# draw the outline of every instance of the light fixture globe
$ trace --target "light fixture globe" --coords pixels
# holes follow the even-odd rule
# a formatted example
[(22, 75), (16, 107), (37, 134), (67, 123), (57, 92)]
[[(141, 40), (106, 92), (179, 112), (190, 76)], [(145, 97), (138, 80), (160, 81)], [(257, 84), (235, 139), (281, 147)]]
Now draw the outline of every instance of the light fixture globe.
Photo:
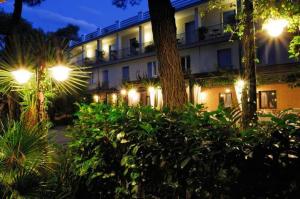
[(267, 31), (268, 34), (272, 37), (277, 37), (282, 34), (282, 33), (287, 26), (288, 25), (288, 21), (284, 19), (268, 19), (263, 25), (263, 30)]
[(19, 69), (17, 70), (12, 72), (12, 76), (13, 75), (15, 81), (19, 84), (24, 84), (28, 82), (32, 75), (32, 73), (25, 69)]
[(71, 69), (65, 66), (59, 65), (57, 66), (55, 66), (49, 69), (51, 71), (52, 75), (53, 78), (58, 81), (66, 81), (69, 77)]

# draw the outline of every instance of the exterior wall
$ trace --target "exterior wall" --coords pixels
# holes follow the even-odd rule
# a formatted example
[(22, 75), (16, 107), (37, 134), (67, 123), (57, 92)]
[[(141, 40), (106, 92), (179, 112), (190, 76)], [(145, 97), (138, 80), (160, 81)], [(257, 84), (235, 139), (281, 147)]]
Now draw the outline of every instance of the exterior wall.
[(300, 88), (292, 88), (287, 85), (289, 84), (271, 84), (269, 85), (264, 85), (258, 86), (257, 90), (258, 92), (261, 91), (275, 90), (276, 91), (277, 101), (277, 109), (274, 110), (282, 110), (291, 108), (295, 108), (300, 110)]
[(233, 67), (233, 69), (238, 69), (240, 65), (239, 62), (239, 53), (238, 42), (231, 43), (229, 42), (225, 42), (221, 43), (218, 43), (213, 45), (199, 46), (199, 54), (195, 56), (198, 58), (196, 59), (198, 68), (195, 69), (195, 73), (204, 73), (218, 71), (219, 67), (218, 66), (218, 59), (217, 54), (218, 50), (229, 48), (231, 49), (231, 56)]
[[(258, 110), (264, 111), (267, 112), (275, 112), (283, 110), (292, 108), (300, 110), (300, 88), (292, 88), (287, 85), (289, 84), (269, 84), (265, 85), (261, 85), (257, 87), (257, 92), (262, 91), (269, 91), (274, 90), (276, 91), (277, 101), (277, 108), (275, 109), (260, 109), (258, 105)], [(205, 93), (204, 106), (208, 109), (206, 110), (212, 111), (217, 109), (219, 105), (219, 94), (221, 93), (225, 93), (226, 89), (230, 89), (231, 92), (234, 100), (234, 105), (238, 104), (237, 100), (237, 96), (235, 90), (233, 86), (223, 86), (225, 87), (204, 88), (200, 91)], [(258, 99), (258, 103), (259, 105), (259, 97)]]
[(217, 109), (219, 105), (219, 98), (221, 93), (228, 93), (228, 88), (229, 90), (229, 91), (232, 95), (233, 102), (233, 106), (238, 106), (237, 97), (234, 86), (226, 86), (224, 87), (220, 87), (206, 88), (202, 88), (201, 91), (203, 94), (204, 92), (202, 102), (203, 103), (205, 108), (209, 111), (213, 111)]
[(116, 88), (120, 89), (122, 85), (122, 67), (129, 66), (129, 73), (130, 81), (136, 81), (137, 79), (138, 73), (140, 76), (147, 75), (147, 63), (152, 61), (156, 61), (156, 56), (151, 56), (153, 57), (149, 57), (132, 61), (120, 63), (112, 65), (104, 66), (99, 69), (100, 75), (100, 81), (102, 78), (102, 71), (107, 70), (109, 71), (109, 87)]

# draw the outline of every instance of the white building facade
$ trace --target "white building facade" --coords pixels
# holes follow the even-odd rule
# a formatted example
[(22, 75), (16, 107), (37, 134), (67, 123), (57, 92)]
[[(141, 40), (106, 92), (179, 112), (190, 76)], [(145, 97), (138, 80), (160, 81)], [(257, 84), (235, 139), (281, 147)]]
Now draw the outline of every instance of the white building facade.
[[(83, 36), (80, 41), (70, 43), (72, 61), (91, 68), (91, 77), (88, 90), (94, 95), (95, 101), (100, 102), (117, 103), (124, 100), (130, 105), (140, 104), (160, 107), (163, 103), (159, 84), (154, 83), (159, 77), (159, 64), (156, 57), (149, 12), (140, 12), (135, 16), (123, 21), (117, 21), (112, 25)], [(238, 40), (231, 41), (231, 34), (224, 31), (227, 25), (235, 23), (236, 7), (236, 0), (224, 0), (223, 10), (216, 9), (208, 12), (208, 2), (201, 0), (174, 0), (173, 5), (176, 9), (177, 42), (181, 57), (181, 64), (187, 80), (187, 93), (194, 103), (204, 103), (208, 110), (215, 110), (220, 104), (231, 107), (239, 103), (238, 94), (232, 80), (242, 69), (240, 44)], [(274, 40), (267, 42), (264, 35), (258, 35), (257, 46), (257, 55), (260, 60), (257, 71), (262, 77), (271, 76), (274, 71), (287, 76), (299, 72), (298, 63), (288, 58), (288, 41), (290, 37), (286, 35), (282, 42)], [(296, 88), (290, 88), (288, 83), (276, 81), (276, 78), (258, 86), (258, 109), (281, 110), (287, 108), (300, 108), (300, 90)], [(287, 101), (284, 93), (292, 96), (293, 100)], [(229, 80), (221, 82), (222, 78)]]

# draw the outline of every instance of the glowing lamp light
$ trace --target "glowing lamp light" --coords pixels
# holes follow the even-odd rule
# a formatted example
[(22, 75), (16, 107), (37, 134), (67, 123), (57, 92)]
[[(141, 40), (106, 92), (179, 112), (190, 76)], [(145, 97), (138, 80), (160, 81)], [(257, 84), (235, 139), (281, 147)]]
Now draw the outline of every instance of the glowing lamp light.
[(99, 101), (99, 96), (98, 95), (94, 95), (93, 98), (94, 102), (98, 103)]
[(207, 97), (207, 93), (203, 92), (201, 92), (200, 95), (200, 99), (201, 103), (205, 103)]
[(25, 69), (19, 69), (17, 70), (12, 72), (12, 74), (14, 78), (18, 84), (24, 84), (28, 82), (32, 75), (32, 73), (31, 73)]
[(128, 105), (130, 106), (134, 105), (133, 106), (138, 104), (139, 102), (139, 94), (136, 89), (130, 89), (128, 92), (128, 101), (129, 99)]
[(230, 93), (231, 91), (231, 90), (227, 88), (226, 90), (225, 88), (225, 93)]
[(153, 108), (155, 105), (155, 88), (151, 86), (151, 87), (148, 88), (150, 99), (150, 104)]
[(281, 34), (288, 24), (288, 21), (284, 19), (270, 19), (265, 22), (263, 26), (263, 30), (266, 30), (271, 37), (277, 37)]
[(112, 94), (112, 102), (113, 104), (117, 103), (117, 94), (113, 93), (115, 94)]
[(52, 73), (53, 78), (58, 81), (64, 81), (68, 79), (70, 74), (71, 69), (67, 67), (59, 65), (60, 66), (56, 66), (49, 69)]
[(127, 93), (128, 92), (124, 89), (123, 89), (120, 91), (121, 95), (125, 96)]
[(237, 100), (240, 105), (240, 108), (242, 108), (241, 104), (242, 100), (242, 92), (246, 84), (244, 80), (240, 79), (236, 81), (235, 84), (235, 89), (237, 97)]

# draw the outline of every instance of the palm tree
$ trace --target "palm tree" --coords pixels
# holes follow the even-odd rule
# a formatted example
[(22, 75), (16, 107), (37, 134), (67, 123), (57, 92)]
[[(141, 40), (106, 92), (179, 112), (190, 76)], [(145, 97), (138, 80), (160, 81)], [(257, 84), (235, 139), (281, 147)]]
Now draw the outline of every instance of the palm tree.
[(8, 127), (2, 130), (0, 137), (0, 194), (1, 198), (30, 198), (36, 196), (41, 190), (44, 185), (45, 177), (50, 174), (55, 163), (53, 159), (54, 151), (52, 145), (49, 143), (46, 128), (41, 128), (41, 125), (32, 127), (34, 128), (29, 128), (22, 122), (11, 122)]

